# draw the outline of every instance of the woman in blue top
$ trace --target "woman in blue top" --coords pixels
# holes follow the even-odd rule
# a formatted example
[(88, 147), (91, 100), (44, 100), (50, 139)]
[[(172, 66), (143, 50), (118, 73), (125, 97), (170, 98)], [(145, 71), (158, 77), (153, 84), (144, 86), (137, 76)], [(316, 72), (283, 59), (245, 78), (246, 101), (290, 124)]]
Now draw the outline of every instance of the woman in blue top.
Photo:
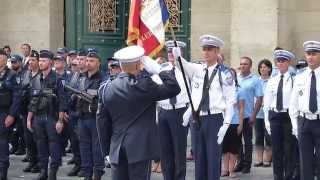
[[(271, 165), (272, 152), (271, 145), (271, 138), (268, 134), (265, 127), (264, 120), (264, 116), (263, 107), (261, 107), (260, 110), (257, 115), (256, 120), (255, 129), (255, 133), (256, 141), (255, 139), (256, 151), (256, 156), (257, 162), (253, 165), (256, 167), (270, 167)], [(259, 62), (258, 67), (258, 72), (260, 75), (261, 82), (263, 86), (263, 90), (265, 90), (266, 85), (269, 78), (272, 73), (272, 65), (270, 61), (266, 59), (264, 59)]]
[(222, 149), (223, 155), (223, 164), (221, 176), (225, 176), (236, 177), (236, 175), (234, 171), (237, 158), (241, 144), (241, 134), (243, 127), (243, 118), (245, 117), (242, 117), (244, 109), (244, 99), (242, 93), (241, 93), (237, 79), (236, 71), (233, 69), (230, 70), (233, 72), (236, 88), (237, 102), (234, 106), (234, 114), (232, 118), (231, 123), (226, 133), (226, 136), (224, 137)]

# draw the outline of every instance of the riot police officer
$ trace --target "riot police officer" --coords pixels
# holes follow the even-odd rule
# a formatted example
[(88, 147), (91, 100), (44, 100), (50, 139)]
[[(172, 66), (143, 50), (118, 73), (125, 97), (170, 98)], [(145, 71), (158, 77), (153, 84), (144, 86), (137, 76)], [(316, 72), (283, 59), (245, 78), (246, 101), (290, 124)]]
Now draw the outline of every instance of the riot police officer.
[(37, 173), (40, 171), (38, 164), (38, 156), (36, 144), (34, 137), (34, 135), (27, 127), (27, 121), (28, 107), (31, 97), (31, 85), (36, 78), (39, 73), (40, 73), (39, 68), (39, 54), (36, 50), (32, 50), (30, 55), (28, 58), (28, 69), (25, 73), (20, 86), (22, 90), (21, 111), (23, 118), (23, 123), (24, 135), (27, 151), (27, 156), (26, 154), (27, 161), (29, 161), (28, 165), (23, 169), (24, 172), (28, 172)]
[(7, 56), (5, 52), (0, 48), (0, 100), (1, 98), (0, 105), (0, 119), (2, 126), (0, 126), (0, 144), (1, 148), (0, 149), (0, 180), (7, 180), (7, 171), (9, 167), (9, 151), (8, 138), (9, 128), (15, 121), (19, 107), (19, 103), (20, 99), (19, 92), (16, 80), (15, 73), (6, 66), (7, 62)]
[[(10, 154), (21, 155), (25, 154), (25, 142), (23, 136), (23, 119), (26, 118), (26, 110), (23, 116), (20, 107), (20, 111), (10, 134), (11, 134), (11, 142), (12, 146), (10, 150)], [(19, 87), (22, 88), (22, 85), (24, 77), (27, 71), (23, 69), (22, 58), (20, 55), (15, 54), (11, 56), (10, 60), (11, 64), (11, 68), (16, 74), (16, 80)], [(22, 99), (21, 100), (22, 104), (27, 102)], [(23, 93), (26, 91), (20, 91)]]
[(36, 137), (39, 159), (40, 173), (36, 180), (46, 180), (48, 176), (48, 169), (49, 155), (50, 157), (50, 165), (49, 180), (55, 180), (59, 166), (61, 165), (62, 152), (61, 145), (60, 134), (63, 128), (63, 122), (64, 114), (66, 111), (66, 99), (63, 87), (60, 79), (58, 79), (57, 74), (51, 69), (51, 65), (53, 57), (53, 53), (47, 50), (40, 50), (39, 66), (41, 73), (36, 78), (33, 83), (32, 86), (31, 100), (29, 106), (29, 111), (27, 119), (27, 125), (29, 130), (34, 130)]
[(94, 180), (100, 180), (102, 175), (104, 174), (104, 158), (101, 153), (100, 143), (99, 145), (96, 124), (96, 114), (98, 103), (97, 92), (100, 86), (100, 84), (104, 82), (104, 78), (102, 74), (99, 70), (100, 62), (100, 58), (96, 51), (92, 51), (87, 54), (86, 61), (86, 67), (87, 71), (82, 75), (77, 84), (78, 90), (84, 93), (84, 95), (88, 97), (92, 97), (91, 99), (87, 99), (79, 94), (73, 94), (72, 97), (73, 101), (76, 101), (76, 106), (79, 111), (79, 120), (78, 124), (79, 128), (79, 141), (81, 157), (81, 167), (84, 173), (85, 180), (92, 180), (92, 176)]

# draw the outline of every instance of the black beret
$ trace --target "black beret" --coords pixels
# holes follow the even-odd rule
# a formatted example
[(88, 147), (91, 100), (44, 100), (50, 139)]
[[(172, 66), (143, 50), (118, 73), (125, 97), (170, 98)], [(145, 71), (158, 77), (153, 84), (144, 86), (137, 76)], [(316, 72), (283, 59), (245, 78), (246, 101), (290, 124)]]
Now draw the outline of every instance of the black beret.
[(54, 55), (51, 51), (47, 50), (40, 50), (40, 54), (39, 57), (42, 58), (47, 58), (51, 60), (53, 59)]

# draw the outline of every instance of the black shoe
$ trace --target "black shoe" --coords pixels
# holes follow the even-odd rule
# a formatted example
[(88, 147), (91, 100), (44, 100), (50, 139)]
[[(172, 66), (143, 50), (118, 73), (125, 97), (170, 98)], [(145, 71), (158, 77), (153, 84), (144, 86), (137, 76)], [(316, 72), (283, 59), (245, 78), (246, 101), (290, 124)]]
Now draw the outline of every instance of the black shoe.
[(98, 176), (94, 175), (93, 180), (101, 180), (101, 176)]
[(15, 153), (17, 150), (17, 148), (15, 147), (11, 147), (9, 151), (10, 156), (11, 154), (15, 154)]
[(65, 152), (68, 153), (72, 153), (72, 152), (71, 148), (67, 148)]
[(106, 168), (111, 168), (111, 165), (108, 161), (106, 164)]
[(241, 174), (246, 174), (250, 173), (250, 167), (244, 167), (241, 172), (243, 173)]
[(81, 169), (79, 165), (75, 165), (67, 175), (68, 176), (77, 176), (80, 170)]
[(264, 162), (263, 167), (271, 167), (271, 162)]
[(68, 161), (67, 160), (67, 165), (70, 165), (75, 163), (75, 161), (74, 157), (72, 158)]
[(79, 176), (77, 177), (84, 177), (84, 171), (82, 170), (80, 170), (77, 175)]
[(38, 165), (36, 163), (32, 168), (30, 172), (33, 173), (39, 173), (40, 171), (40, 169)]
[(47, 172), (46, 170), (42, 169), (41, 170), (38, 176), (35, 180), (47, 180), (48, 177)]
[(29, 162), (30, 160), (30, 159), (29, 155), (27, 155), (20, 161), (25, 162)]
[(256, 162), (258, 163), (254, 163), (254, 167), (260, 167), (264, 166), (263, 162)]
[(24, 155), (26, 152), (24, 148), (20, 148), (16, 151), (15, 152), (14, 154), (17, 155)]
[(51, 168), (49, 172), (48, 180), (57, 180), (57, 173), (58, 169), (56, 168)]
[(243, 168), (244, 167), (240, 164), (237, 164), (235, 168), (234, 172), (241, 172)]
[(34, 165), (35, 167), (35, 164), (30, 162), (31, 163), (27, 163), (29, 164), (23, 169), (23, 172), (31, 172), (31, 171), (33, 167)]

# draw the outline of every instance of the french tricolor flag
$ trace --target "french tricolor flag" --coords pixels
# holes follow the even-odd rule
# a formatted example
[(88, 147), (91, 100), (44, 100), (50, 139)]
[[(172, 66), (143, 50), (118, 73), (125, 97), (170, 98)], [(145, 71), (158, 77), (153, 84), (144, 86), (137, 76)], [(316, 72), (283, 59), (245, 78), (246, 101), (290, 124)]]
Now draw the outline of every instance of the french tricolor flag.
[(130, 45), (134, 44), (142, 46), (145, 50), (145, 55), (152, 56), (156, 55), (163, 47), (165, 40), (165, 30), (168, 24), (169, 20), (169, 14), (164, 0), (131, 0), (129, 23), (128, 33), (127, 44)]

